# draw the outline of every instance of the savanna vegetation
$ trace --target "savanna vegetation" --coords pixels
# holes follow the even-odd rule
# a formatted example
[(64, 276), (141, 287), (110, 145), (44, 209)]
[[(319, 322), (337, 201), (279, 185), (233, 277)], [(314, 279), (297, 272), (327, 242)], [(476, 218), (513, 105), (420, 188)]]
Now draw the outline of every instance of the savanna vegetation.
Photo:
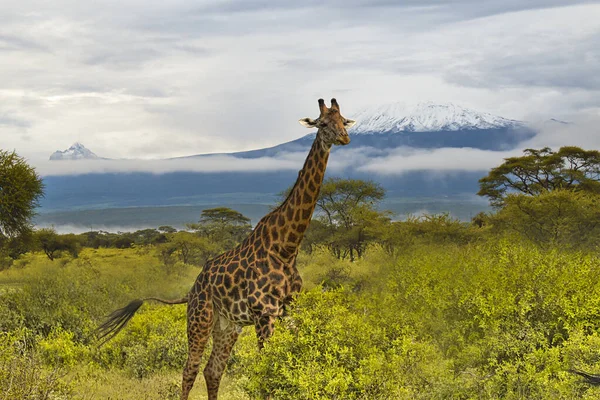
[[(570, 147), (553, 152), (549, 149), (526, 150), (524, 156), (510, 159), (481, 179), (481, 195), (489, 197), (496, 210), (463, 223), (445, 214), (410, 217), (401, 221), (377, 207), (386, 192), (375, 182), (331, 178), (325, 181), (314, 219), (306, 235), (297, 263), (306, 287), (262, 351), (258, 351), (254, 330), (246, 327), (234, 350), (220, 394), (222, 399), (256, 399), (269, 394), (275, 399), (599, 399), (600, 388), (588, 385), (568, 369), (600, 372), (600, 183), (598, 153)], [(206, 260), (237, 244), (251, 229), (248, 219), (234, 210), (219, 208), (206, 211), (182, 232), (168, 226), (128, 233), (89, 232), (81, 235), (60, 235), (49, 229), (33, 231), (26, 224), (0, 236), (0, 399), (178, 399), (181, 369), (186, 357), (185, 306), (145, 305), (120, 334), (99, 348), (94, 330), (110, 311), (142, 296), (179, 297), (187, 291)], [(204, 399), (204, 385), (198, 381), (191, 398)]]

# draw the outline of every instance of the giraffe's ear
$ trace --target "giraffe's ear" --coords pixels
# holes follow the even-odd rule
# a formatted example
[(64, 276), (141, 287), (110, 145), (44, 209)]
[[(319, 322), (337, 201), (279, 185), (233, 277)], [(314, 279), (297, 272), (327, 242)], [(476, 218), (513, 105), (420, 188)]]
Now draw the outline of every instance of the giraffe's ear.
[(314, 120), (310, 118), (304, 118), (299, 120), (299, 123), (304, 126), (308, 128), (313, 128), (317, 126), (317, 120)]
[(344, 122), (344, 127), (348, 129), (355, 125), (356, 121), (354, 120), (346, 119)]

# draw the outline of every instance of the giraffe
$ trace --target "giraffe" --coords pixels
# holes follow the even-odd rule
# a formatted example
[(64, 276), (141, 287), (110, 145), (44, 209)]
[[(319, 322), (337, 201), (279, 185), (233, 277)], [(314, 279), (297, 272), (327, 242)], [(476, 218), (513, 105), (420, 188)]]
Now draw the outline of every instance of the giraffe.
[(298, 121), (307, 128), (318, 128), (316, 136), (305, 162), (291, 191), (282, 204), (261, 219), (246, 239), (235, 248), (207, 261), (188, 294), (178, 300), (165, 300), (157, 298), (138, 299), (109, 315), (107, 321), (99, 327), (99, 338), (106, 341), (118, 333), (146, 300), (154, 300), (167, 304), (187, 304), (188, 357), (183, 371), (181, 400), (187, 400), (198, 373), (205, 346), (212, 333), (213, 345), (204, 373), (209, 400), (216, 400), (222, 375), (231, 351), (243, 326), (254, 325), (260, 349), (272, 333), (275, 320), (283, 315), (286, 306), (301, 289), (302, 280), (296, 267), (296, 259), (301, 241), (312, 217), (323, 180), (330, 151), (333, 145), (346, 145), (351, 141), (346, 130), (356, 122), (342, 117), (337, 100), (333, 98), (329, 109), (322, 98), (318, 100), (320, 114), (317, 119), (305, 118)]

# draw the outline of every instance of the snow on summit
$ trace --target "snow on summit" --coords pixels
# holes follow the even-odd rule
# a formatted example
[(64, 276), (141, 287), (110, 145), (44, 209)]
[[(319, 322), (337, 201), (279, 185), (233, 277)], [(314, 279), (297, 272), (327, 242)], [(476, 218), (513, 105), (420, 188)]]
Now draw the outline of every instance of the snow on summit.
[(97, 155), (90, 150), (86, 148), (82, 143), (76, 142), (70, 147), (64, 151), (56, 151), (50, 156), (50, 160), (68, 160), (91, 159), (101, 159)]
[(351, 115), (358, 122), (349, 131), (354, 134), (377, 133), (424, 132), (508, 128), (514, 128), (523, 126), (522, 122), (501, 117), (486, 113), (480, 112), (449, 103), (445, 104), (426, 102), (413, 105), (407, 105), (403, 103), (395, 103), (368, 108)]

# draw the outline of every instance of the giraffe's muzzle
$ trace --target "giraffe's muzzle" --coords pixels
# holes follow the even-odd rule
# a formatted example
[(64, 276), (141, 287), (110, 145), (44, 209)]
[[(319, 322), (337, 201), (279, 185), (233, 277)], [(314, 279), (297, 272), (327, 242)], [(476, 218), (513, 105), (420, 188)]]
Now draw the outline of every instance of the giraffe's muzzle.
[(346, 136), (342, 136), (337, 139), (336, 144), (339, 145), (346, 145), (350, 143), (350, 138), (347, 134)]

